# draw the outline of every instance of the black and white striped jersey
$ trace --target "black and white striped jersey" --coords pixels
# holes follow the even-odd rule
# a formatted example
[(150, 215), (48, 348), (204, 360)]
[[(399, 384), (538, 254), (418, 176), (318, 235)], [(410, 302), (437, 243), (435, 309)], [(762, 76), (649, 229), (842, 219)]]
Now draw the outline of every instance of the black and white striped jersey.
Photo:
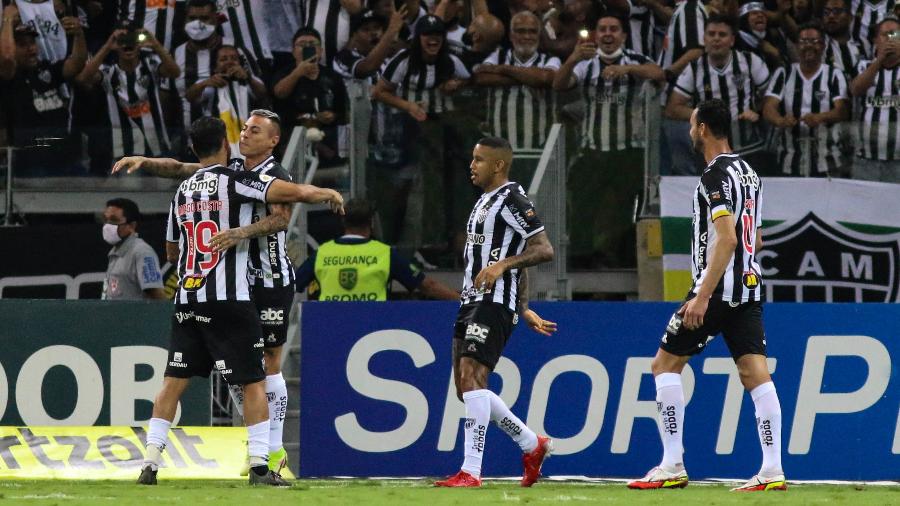
[(139, 63), (133, 71), (127, 72), (115, 64), (102, 64), (100, 68), (101, 84), (106, 93), (107, 113), (110, 129), (112, 155), (116, 157), (135, 155), (160, 156), (171, 149), (158, 92), (160, 83), (158, 70), (161, 63), (159, 56), (152, 52), (141, 51)]
[(877, 23), (881, 21), (893, 8), (894, 0), (884, 0), (877, 2), (871, 2), (867, 0), (851, 0), (851, 13), (853, 16), (850, 29), (851, 38), (858, 42), (864, 51), (867, 58), (872, 58), (874, 49), (873, 42)]
[[(893, 68), (882, 68), (876, 76), (874, 83), (861, 98), (861, 121), (859, 121), (859, 148), (857, 154), (864, 159), (887, 161), (900, 160), (900, 65)], [(872, 63), (868, 61), (861, 61), (856, 72), (861, 73)]]
[(350, 13), (342, 7), (340, 0), (300, 0), (301, 26), (310, 26), (316, 29), (322, 38), (323, 56), (327, 65), (330, 66), (335, 56), (346, 44), (350, 37)]
[(638, 6), (632, 3), (629, 16), (630, 32), (627, 37), (625, 47), (637, 53), (648, 56), (655, 61), (658, 56), (658, 50), (656, 42), (656, 31), (657, 27), (656, 20), (653, 11), (644, 5)]
[(783, 115), (789, 114), (798, 120), (798, 124), (789, 129), (779, 129), (778, 155), (782, 165), (782, 172), (787, 175), (800, 176), (824, 176), (835, 171), (840, 164), (840, 138), (841, 128), (839, 124), (823, 125), (811, 128), (798, 119), (809, 113), (824, 113), (832, 110), (836, 101), (848, 101), (846, 77), (842, 71), (829, 65), (822, 64), (815, 75), (808, 79), (801, 72), (799, 64), (795, 63), (789, 67), (776, 69), (765, 96), (779, 100), (779, 112)]
[(201, 169), (180, 184), (170, 206), (166, 237), (166, 241), (179, 243), (180, 250), (178, 262), (179, 286), (175, 298), (176, 304), (219, 301), (250, 301), (248, 274), (250, 241), (241, 241), (234, 247), (221, 252), (214, 252), (209, 243), (211, 237), (221, 231), (251, 225), (256, 202), (265, 202), (265, 197), (274, 177), (249, 171), (235, 171), (220, 165), (212, 165)]
[[(493, 135), (507, 139), (514, 149), (542, 149), (555, 118), (556, 102), (554, 93), (550, 88), (538, 89), (522, 84), (512, 86), (491, 87), (488, 97), (488, 124)], [(527, 61), (519, 61), (511, 49), (502, 48), (497, 50), (485, 59), (484, 63), (494, 65), (500, 64), (521, 67), (531, 67), (556, 71), (560, 68), (560, 62), (557, 57), (538, 52), (534, 53)]]
[(764, 91), (770, 76), (770, 72), (762, 59), (755, 54), (732, 50), (728, 62), (721, 68), (717, 68), (710, 63), (708, 54), (704, 54), (701, 58), (690, 63), (679, 76), (674, 87), (674, 91), (692, 99), (694, 105), (710, 99), (722, 99), (729, 107), (732, 124), (729, 138), (732, 148), (739, 152), (748, 152), (762, 148), (765, 141), (760, 124), (737, 119), (744, 110), (756, 110), (756, 96)]
[(727, 265), (725, 273), (713, 292), (713, 297), (729, 302), (761, 301), (761, 270), (756, 257), (756, 233), (762, 222), (761, 213), (762, 182), (753, 169), (737, 154), (720, 154), (710, 162), (702, 174), (693, 198), (692, 238), (691, 242), (693, 283), (691, 293), (696, 294), (707, 276), (709, 260), (712, 254), (711, 247), (716, 247), (716, 231), (713, 223), (716, 219), (729, 215), (734, 217), (737, 245)]
[(825, 34), (825, 44), (824, 63), (828, 64), (842, 71), (850, 78), (855, 77), (858, 64), (861, 60), (866, 59), (865, 53), (857, 42), (849, 39), (846, 43), (842, 43), (831, 37)]
[(457, 56), (450, 54), (453, 66), (452, 72), (444, 78), (439, 78), (435, 64), (422, 63), (418, 65), (411, 63), (411, 53), (407, 48), (399, 52), (385, 64), (382, 73), (382, 79), (396, 86), (395, 94), (399, 97), (411, 102), (420, 104), (427, 113), (436, 114), (453, 110), (453, 103), (452, 98), (440, 91), (439, 86), (449, 79), (467, 79), (471, 76), (463, 63)]
[(668, 68), (688, 50), (704, 47), (704, 36), (706, 21), (708, 15), (703, 2), (696, 0), (685, 0), (677, 4), (670, 19), (660, 56), (660, 66), (664, 69)]
[(492, 191), (483, 194), (476, 203), (467, 222), (467, 240), (463, 255), (465, 266), (464, 281), (461, 293), (461, 304), (468, 304), (478, 302), (492, 302), (500, 304), (517, 313), (518, 287), (521, 269), (510, 269), (496, 280), (493, 290), (489, 292), (473, 285), (475, 278), (482, 269), (507, 258), (520, 254), (525, 248), (527, 239), (543, 231), (544, 227), (524, 190), (518, 183), (510, 182)]
[(345, 47), (336, 54), (332, 64), (333, 70), (343, 77), (345, 80), (356, 79), (366, 80), (370, 84), (374, 85), (377, 81), (378, 77), (378, 72), (377, 70), (368, 75), (364, 75), (358, 71), (357, 65), (367, 57), (354, 48)]
[(182, 42), (174, 40), (175, 27), (180, 27), (183, 23), (187, 0), (119, 0), (118, 20), (130, 20), (134, 26), (142, 27), (151, 33), (170, 52), (176, 44)]
[(272, 60), (272, 55), (269, 43), (268, 31), (269, 29), (264, 17), (264, 0), (218, 0), (218, 12), (226, 14), (228, 20), (221, 25), (225, 39), (233, 41), (233, 45), (243, 48), (250, 52), (256, 61)]
[(644, 116), (644, 97), (641, 91), (644, 80), (631, 74), (620, 77), (613, 81), (608, 81), (602, 77), (603, 70), (609, 65), (641, 65), (653, 63), (648, 57), (626, 49), (614, 62), (607, 64), (597, 56), (590, 60), (581, 61), (575, 66), (573, 73), (578, 82), (586, 109), (580, 128), (580, 149), (605, 152), (644, 147), (646, 139)]
[[(250, 239), (249, 256), (248, 281), (254, 289), (292, 286), (295, 278), (294, 270), (290, 259), (287, 254), (287, 238), (286, 231), (280, 231), (272, 235)], [(288, 173), (274, 157), (270, 156), (249, 170), (257, 175), (272, 177), (289, 182), (293, 181)], [(271, 214), (268, 205), (264, 203), (256, 203), (253, 210), (252, 222), (256, 222)], [(229, 166), (233, 171), (245, 171), (244, 161), (240, 159), (233, 159)]]
[[(173, 57), (181, 70), (181, 74), (176, 78), (167, 80), (162, 83), (162, 89), (171, 90), (176, 90), (181, 99), (183, 119), (183, 124), (185, 131), (189, 131), (191, 123), (203, 115), (203, 104), (199, 103), (195, 104), (186, 99), (186, 90), (199, 81), (207, 79), (211, 76), (212, 71), (215, 67), (215, 63), (212, 59), (213, 51), (209, 49), (194, 49), (190, 43), (185, 43), (176, 48)], [(258, 77), (261, 73), (257, 63), (253, 57), (241, 47), (237, 47), (242, 66), (250, 74), (252, 79), (262, 82)], [(224, 41), (224, 44), (231, 44), (231, 41)]]

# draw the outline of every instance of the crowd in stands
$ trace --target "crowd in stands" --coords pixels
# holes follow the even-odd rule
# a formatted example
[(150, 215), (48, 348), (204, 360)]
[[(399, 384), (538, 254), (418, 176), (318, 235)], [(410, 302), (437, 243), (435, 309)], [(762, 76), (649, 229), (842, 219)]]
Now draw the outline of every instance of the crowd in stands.
[[(647, 146), (660, 147), (660, 174), (698, 175), (705, 165), (692, 149), (687, 126), (693, 105), (706, 98), (723, 98), (732, 108), (731, 144), (764, 176), (824, 176), (900, 183), (900, 7), (888, 0), (320, 0), (4, 0), (0, 38), (0, 146), (14, 146), (16, 176), (106, 175), (114, 159), (127, 155), (190, 157), (184, 133), (193, 120), (204, 115), (224, 118), (235, 156), (241, 127), (250, 110), (264, 106), (280, 114), (285, 133), (299, 125), (321, 129), (325, 136), (315, 147), (323, 168), (346, 164), (351, 111), (347, 85), (352, 79), (368, 83), (372, 106), (368, 156), (368, 195), (377, 203), (384, 239), (416, 248), (458, 253), (466, 237), (462, 234), (474, 196), (467, 169), (474, 143), (484, 133), (506, 137), (516, 150), (541, 150), (553, 122), (564, 122), (570, 163), (567, 190), (570, 242), (575, 267), (629, 267), (634, 265), (633, 199), (640, 194)], [(650, 113), (662, 117), (657, 142), (648, 143), (645, 125)]]

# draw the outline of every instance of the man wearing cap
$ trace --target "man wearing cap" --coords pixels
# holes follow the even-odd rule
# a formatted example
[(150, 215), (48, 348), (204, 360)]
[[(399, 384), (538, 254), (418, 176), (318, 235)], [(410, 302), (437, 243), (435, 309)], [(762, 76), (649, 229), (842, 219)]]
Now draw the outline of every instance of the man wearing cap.
[(84, 35), (78, 18), (67, 18), (63, 28), (73, 39), (72, 52), (66, 59), (53, 62), (39, 59), (38, 34), (30, 25), (20, 24), (18, 8), (12, 3), (4, 8), (0, 30), (0, 104), (9, 123), (6, 127), (11, 144), (21, 149), (16, 153), (15, 166), (19, 175), (63, 175), (74, 168), (78, 145), (69, 134), (71, 92), (67, 85), (84, 67), (88, 55)]
[(348, 44), (336, 54), (333, 64), (334, 70), (346, 79), (368, 79), (373, 85), (377, 80), (377, 73), (383, 63), (392, 53), (405, 22), (406, 6), (404, 5), (398, 10), (392, 8), (390, 22), (371, 10), (367, 10), (351, 19), (351, 35)]
[(755, 54), (764, 60), (770, 71), (790, 63), (785, 40), (773, 31), (768, 30), (768, 17), (763, 3), (756, 0), (741, 4), (739, 11), (740, 16), (738, 37), (736, 38), (735, 49)]
[(144, 240), (138, 237), (137, 230), (140, 214), (137, 204), (129, 199), (117, 198), (108, 201), (103, 214), (104, 222), (102, 233), (104, 241), (113, 246), (108, 255), (109, 259), (101, 297), (106, 300), (129, 300), (164, 299), (163, 282), (156, 253)]

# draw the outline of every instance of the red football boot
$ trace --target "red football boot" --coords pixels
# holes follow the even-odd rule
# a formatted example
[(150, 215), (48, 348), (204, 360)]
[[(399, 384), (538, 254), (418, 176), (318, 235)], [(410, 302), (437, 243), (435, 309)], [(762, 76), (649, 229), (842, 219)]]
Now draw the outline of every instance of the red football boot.
[(457, 474), (447, 478), (447, 479), (434, 482), (435, 487), (481, 487), (481, 480), (464, 471), (460, 470)]
[(530, 487), (538, 480), (543, 462), (552, 453), (552, 441), (548, 436), (537, 435), (538, 443), (536, 448), (530, 452), (523, 454), (522, 458), (523, 470), (523, 476), (521, 483), (521, 487)]

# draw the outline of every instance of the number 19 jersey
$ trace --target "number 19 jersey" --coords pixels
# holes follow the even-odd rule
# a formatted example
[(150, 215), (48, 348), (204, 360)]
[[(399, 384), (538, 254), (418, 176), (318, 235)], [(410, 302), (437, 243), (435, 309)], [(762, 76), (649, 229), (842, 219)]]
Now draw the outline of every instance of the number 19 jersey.
[(726, 267), (725, 273), (713, 292), (713, 297), (727, 302), (740, 303), (761, 300), (761, 271), (756, 255), (756, 234), (761, 225), (762, 182), (753, 169), (740, 156), (728, 153), (719, 155), (705, 168), (695, 192), (693, 201), (692, 272), (694, 281), (690, 292), (696, 294), (707, 276), (712, 247), (716, 247), (716, 231), (713, 221), (729, 214), (734, 217), (737, 244)]
[(255, 203), (265, 201), (266, 193), (274, 180), (272, 176), (246, 171), (237, 172), (218, 164), (202, 168), (180, 184), (170, 206), (166, 237), (166, 241), (179, 243), (180, 252), (178, 262), (179, 286), (175, 298), (176, 304), (222, 301), (250, 301), (250, 293), (247, 276), (249, 241), (241, 241), (234, 247), (221, 252), (214, 252), (210, 244), (210, 238), (219, 232), (252, 224)]

